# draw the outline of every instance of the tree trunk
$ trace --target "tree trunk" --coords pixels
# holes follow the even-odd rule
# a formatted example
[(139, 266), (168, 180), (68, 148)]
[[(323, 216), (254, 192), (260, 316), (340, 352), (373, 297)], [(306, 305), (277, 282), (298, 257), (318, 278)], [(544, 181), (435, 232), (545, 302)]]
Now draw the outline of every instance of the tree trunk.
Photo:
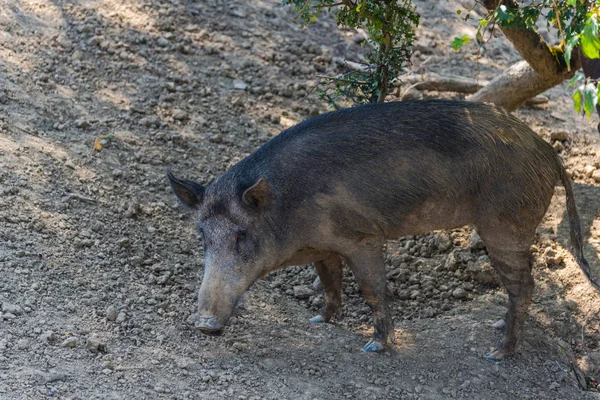
[[(552, 49), (535, 30), (512, 27), (506, 27), (501, 30), (525, 60), (516, 63), (472, 96), (467, 100), (474, 101), (491, 102), (504, 108), (508, 111), (514, 111), (529, 99), (561, 83), (566, 79), (571, 78), (580, 66), (579, 53), (573, 51), (570, 70), (564, 61), (563, 52), (559, 49)], [(490, 11), (495, 10), (499, 4), (503, 3), (510, 7), (516, 7), (516, 3), (510, 0), (484, 0), (483, 5)]]

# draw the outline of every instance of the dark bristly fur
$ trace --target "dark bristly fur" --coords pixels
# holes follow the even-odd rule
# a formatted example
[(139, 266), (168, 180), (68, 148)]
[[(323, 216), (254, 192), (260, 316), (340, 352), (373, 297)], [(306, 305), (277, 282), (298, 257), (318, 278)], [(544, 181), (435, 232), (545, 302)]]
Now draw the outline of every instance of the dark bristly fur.
[(381, 248), (386, 239), (467, 225), (475, 226), (486, 245), (494, 266), (509, 294), (509, 309), (503, 346), (489, 356), (498, 359), (516, 349), (533, 290), (528, 250), (533, 242), (536, 228), (546, 212), (558, 180), (562, 180), (565, 187), (572, 240), (579, 265), (593, 284), (583, 252), (582, 234), (570, 183), (562, 164), (552, 147), (516, 118), (501, 109), (485, 104), (439, 100), (366, 105), (325, 114), (307, 120), (281, 133), (205, 188), (169, 175), (174, 191), (185, 203), (198, 209), (199, 225), (204, 234), (206, 249), (205, 275), (199, 295), (199, 328), (206, 332), (220, 331), (230, 316), (238, 298), (257, 278), (284, 266), (313, 262), (325, 287), (326, 304), (316, 321), (326, 321), (341, 314), (341, 265), (344, 260), (352, 270), (361, 288), (361, 293), (373, 310), (375, 333), (366, 351), (379, 351), (393, 338), (393, 327), (385, 296), (386, 282)]

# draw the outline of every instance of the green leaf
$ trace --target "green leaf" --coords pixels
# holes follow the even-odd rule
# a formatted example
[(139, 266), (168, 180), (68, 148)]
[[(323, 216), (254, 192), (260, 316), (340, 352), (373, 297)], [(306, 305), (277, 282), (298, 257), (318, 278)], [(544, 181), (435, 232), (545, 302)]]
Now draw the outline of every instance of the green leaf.
[(483, 27), (483, 28), (487, 27), (489, 22), (488, 21), (487, 19), (483, 18), (479, 23), (479, 27)]
[(463, 46), (472, 41), (466, 36), (468, 35), (464, 35), (461, 37), (455, 37), (453, 41), (452, 41), (450, 45), (456, 52)]
[(577, 2), (577, 0), (567, 0), (567, 4), (570, 6), (575, 7)]
[(579, 114), (581, 112), (582, 92), (583, 85), (582, 85), (573, 93), (572, 98), (574, 103), (574, 107), (575, 111)]
[(462, 12), (462, 10), (458, 9), (457, 11), (456, 9), (456, 12), (459, 16)]
[(570, 64), (572, 52), (576, 45), (577, 45), (579, 41), (579, 37), (580, 36), (576, 35), (567, 40), (564, 51), (564, 58), (567, 65), (570, 71)]
[(507, 12), (507, 7), (503, 4), (495, 10), (497, 11), (495, 12), (497, 21), (501, 23), (508, 22), (510, 22), (513, 18), (514, 17)]
[(568, 86), (572, 86), (579, 82), (581, 80), (585, 78), (583, 74), (581, 72), (577, 72), (569, 82)]
[(590, 82), (586, 84), (583, 91), (584, 103), (584, 110), (588, 117), (588, 120), (591, 120), (592, 113), (594, 112), (595, 107), (598, 102), (598, 89), (596, 84)]
[(595, 17), (592, 17), (588, 19), (582, 33), (581, 38), (581, 48), (584, 55), (589, 58), (593, 59), (600, 58), (600, 38), (598, 38), (598, 23)]

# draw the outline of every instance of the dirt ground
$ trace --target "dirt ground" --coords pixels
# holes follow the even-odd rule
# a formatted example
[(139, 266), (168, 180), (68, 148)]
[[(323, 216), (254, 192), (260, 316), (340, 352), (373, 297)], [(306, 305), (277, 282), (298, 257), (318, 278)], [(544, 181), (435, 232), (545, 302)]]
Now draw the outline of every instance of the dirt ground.
[[(330, 17), (302, 29), (292, 10), (276, 1), (98, 0), (0, 0), (0, 399), (365, 399), (598, 399), (595, 382), (600, 370), (599, 296), (576, 266), (570, 253), (563, 187), (559, 187), (533, 247), (536, 289), (521, 351), (504, 362), (489, 362), (482, 356), (498, 343), (502, 333), (491, 326), (504, 316), (507, 298), (492, 272), (483, 244), (467, 228), (404, 238), (388, 243), (386, 261), (398, 342), (382, 355), (360, 351), (371, 333), (370, 314), (350, 274), (344, 278), (345, 318), (334, 324), (308, 325), (324, 299), (311, 287), (316, 274), (310, 265), (282, 270), (257, 283), (248, 293), (222, 337), (207, 337), (194, 330), (192, 314), (204, 264), (192, 214), (181, 208), (167, 186), (165, 170), (207, 183), (286, 127), (328, 108), (312, 94), (304, 98), (319, 76), (343, 71), (342, 59), (360, 62), (361, 34), (337, 29)], [(572, 112), (570, 89), (563, 85), (546, 93), (547, 102), (515, 112), (560, 152), (575, 183), (575, 193), (586, 236), (586, 254), (594, 275), (600, 279), (600, 149), (595, 118), (591, 123)], [(448, 46), (454, 36), (474, 35), (473, 23), (462, 22), (455, 11), (469, 2), (415, 1), (423, 17), (409, 73), (448, 73), (487, 81), (519, 57), (501, 35), (488, 41), (482, 58), (472, 43), (457, 54)], [(460, 98), (457, 94), (426, 92), (418, 96)], [(582, 391), (577, 376), (588, 381), (591, 391)]]

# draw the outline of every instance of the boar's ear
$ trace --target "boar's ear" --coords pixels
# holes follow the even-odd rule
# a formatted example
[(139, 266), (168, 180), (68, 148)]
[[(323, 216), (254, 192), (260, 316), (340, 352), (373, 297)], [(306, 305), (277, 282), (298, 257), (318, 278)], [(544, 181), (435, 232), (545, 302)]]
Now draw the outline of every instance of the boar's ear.
[(272, 188), (264, 178), (260, 178), (256, 183), (244, 191), (242, 195), (242, 200), (243, 204), (251, 208), (255, 208), (262, 212), (268, 210), (273, 204), (276, 198), (275, 193)]
[(197, 209), (199, 205), (202, 201), (205, 190), (203, 186), (193, 182), (181, 180), (177, 178), (169, 171), (167, 174), (172, 189), (174, 193), (182, 203), (191, 208)]

